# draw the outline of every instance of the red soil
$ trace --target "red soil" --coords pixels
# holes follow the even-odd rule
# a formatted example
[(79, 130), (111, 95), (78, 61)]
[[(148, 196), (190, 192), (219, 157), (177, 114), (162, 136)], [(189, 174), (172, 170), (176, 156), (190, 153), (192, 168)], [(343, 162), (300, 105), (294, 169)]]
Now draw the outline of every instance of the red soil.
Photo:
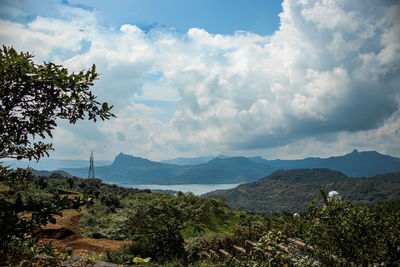
[(126, 241), (122, 241), (98, 239), (83, 237), (80, 233), (83, 229), (80, 227), (79, 222), (83, 214), (76, 211), (69, 211), (61, 216), (55, 216), (56, 224), (48, 223), (39, 234), (40, 238), (40, 243), (44, 244), (52, 242), (53, 247), (63, 253), (67, 247), (71, 247), (75, 254), (85, 254), (89, 252), (93, 254), (98, 254), (103, 253), (107, 247), (112, 251), (116, 251), (125, 244), (130, 244)]

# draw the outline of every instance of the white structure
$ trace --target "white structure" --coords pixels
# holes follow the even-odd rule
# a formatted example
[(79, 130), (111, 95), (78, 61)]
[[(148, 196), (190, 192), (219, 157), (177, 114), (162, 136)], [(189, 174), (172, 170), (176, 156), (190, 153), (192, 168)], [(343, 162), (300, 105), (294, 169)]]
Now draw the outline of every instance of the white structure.
[(328, 194), (328, 200), (335, 199), (339, 200), (340, 201), (341, 201), (341, 197), (339, 193), (336, 191), (330, 191)]

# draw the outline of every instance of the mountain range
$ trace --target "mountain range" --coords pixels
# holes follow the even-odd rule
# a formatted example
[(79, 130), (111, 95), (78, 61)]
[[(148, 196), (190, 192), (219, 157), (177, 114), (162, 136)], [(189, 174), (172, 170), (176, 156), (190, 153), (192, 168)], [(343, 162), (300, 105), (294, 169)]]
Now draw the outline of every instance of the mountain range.
[(298, 212), (305, 211), (309, 203), (318, 196), (319, 189), (324, 188), (328, 192), (333, 190), (338, 192), (343, 200), (357, 201), (365, 203), (372, 203), (381, 201), (400, 200), (400, 172), (394, 173), (390, 173), (367, 178), (351, 178), (338, 171), (318, 168), (320, 169), (305, 169), (283, 170), (276, 171), (269, 175), (254, 182), (240, 185), (233, 189), (215, 191), (205, 194), (206, 197), (211, 197), (220, 198), (233, 208), (260, 212), (264, 213), (285, 211), (290, 212)]
[[(176, 164), (151, 161), (150, 160), (121, 153), (117, 155), (111, 165), (95, 167), (95, 172), (96, 176), (106, 182), (134, 185), (135, 184), (221, 184), (228, 183), (232, 184), (253, 182), (277, 170), (281, 169), (285, 170), (303, 168), (327, 168), (341, 172), (347, 176), (352, 177), (369, 177), (381, 174), (400, 171), (400, 158), (383, 155), (375, 151), (360, 152), (355, 150), (348, 154), (341, 156), (326, 158), (307, 158), (299, 160), (267, 160), (260, 157), (232, 157), (220, 156), (207, 161), (207, 157), (195, 158), (180, 158), (168, 161), (178, 163)], [(60, 169), (78, 177), (87, 177), (88, 171), (88, 167), (81, 168), (62, 168)], [(198, 164), (195, 162), (203, 162)]]
[[(253, 181), (274, 170), (274, 169), (267, 164), (263, 163), (258, 163), (244, 157), (220, 158), (215, 158), (205, 163), (194, 165), (180, 165), (157, 162), (120, 153), (111, 165), (96, 167), (95, 170), (96, 176), (107, 182), (112, 182), (122, 184), (200, 184), (242, 183)], [(64, 168), (63, 170), (75, 176), (82, 177), (87, 176), (88, 168)]]

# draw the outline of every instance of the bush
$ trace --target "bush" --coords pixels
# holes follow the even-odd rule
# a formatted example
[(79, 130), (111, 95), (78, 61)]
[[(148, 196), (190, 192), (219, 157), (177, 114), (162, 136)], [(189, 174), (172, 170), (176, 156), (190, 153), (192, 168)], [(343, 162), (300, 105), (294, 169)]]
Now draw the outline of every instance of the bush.
[(135, 256), (131, 254), (131, 250), (130, 246), (126, 245), (125, 245), (115, 252), (110, 252), (110, 251), (107, 247), (102, 259), (103, 261), (119, 264), (123, 264), (132, 262), (135, 257)]
[(340, 264), (348, 265), (353, 264), (365, 266), (378, 263), (385, 263), (391, 265), (395, 265), (399, 263), (400, 257), (400, 225), (399, 212), (385, 218), (380, 218), (370, 211), (368, 207), (350, 202), (342, 202), (336, 199), (329, 199), (325, 191), (321, 191), (321, 199), (312, 203), (309, 208), (309, 212), (307, 218), (309, 222), (305, 233), (306, 241), (314, 246), (316, 255), (323, 264), (331, 265)]
[[(60, 215), (62, 210), (70, 208), (74, 205), (74, 200), (69, 200), (67, 197), (61, 198), (57, 195), (51, 195), (46, 191), (38, 189), (32, 181), (33, 177), (29, 169), (21, 169), (11, 172), (10, 170), (0, 166), (0, 181), (8, 187), (0, 193), (0, 252), (7, 253), (25, 253), (26, 248), (32, 248), (37, 241), (34, 237), (34, 230), (50, 222), (55, 223), (54, 215)], [(28, 217), (22, 217), (20, 214), (29, 212), (32, 215)]]
[(92, 204), (87, 206), (84, 215), (81, 219), (80, 224), (86, 229), (85, 234), (86, 236), (96, 238), (104, 238), (116, 240), (126, 240), (131, 237), (130, 233), (124, 229), (126, 223), (127, 217), (126, 210), (122, 209), (115, 210), (115, 212), (110, 212), (109, 208), (101, 203), (101, 201), (97, 201)]
[(216, 250), (221, 249), (231, 250), (234, 245), (238, 243), (238, 239), (234, 234), (230, 233), (210, 233), (203, 236), (198, 237), (190, 238), (185, 242), (185, 247), (187, 258), (189, 262), (194, 262), (200, 259), (202, 252), (207, 252), (210, 250), (218, 251)]

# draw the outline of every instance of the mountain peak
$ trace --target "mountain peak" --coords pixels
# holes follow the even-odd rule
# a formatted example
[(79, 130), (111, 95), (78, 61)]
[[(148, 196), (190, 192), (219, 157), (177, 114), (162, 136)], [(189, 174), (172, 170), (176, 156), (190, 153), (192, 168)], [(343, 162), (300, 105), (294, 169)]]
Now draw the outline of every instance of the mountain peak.
[(121, 152), (116, 156), (112, 165), (115, 166), (128, 166), (138, 164), (147, 164), (151, 163), (151, 161), (140, 157), (130, 156), (132, 155), (125, 154)]
[(360, 152), (356, 149), (355, 149), (349, 154), (359, 154)]

